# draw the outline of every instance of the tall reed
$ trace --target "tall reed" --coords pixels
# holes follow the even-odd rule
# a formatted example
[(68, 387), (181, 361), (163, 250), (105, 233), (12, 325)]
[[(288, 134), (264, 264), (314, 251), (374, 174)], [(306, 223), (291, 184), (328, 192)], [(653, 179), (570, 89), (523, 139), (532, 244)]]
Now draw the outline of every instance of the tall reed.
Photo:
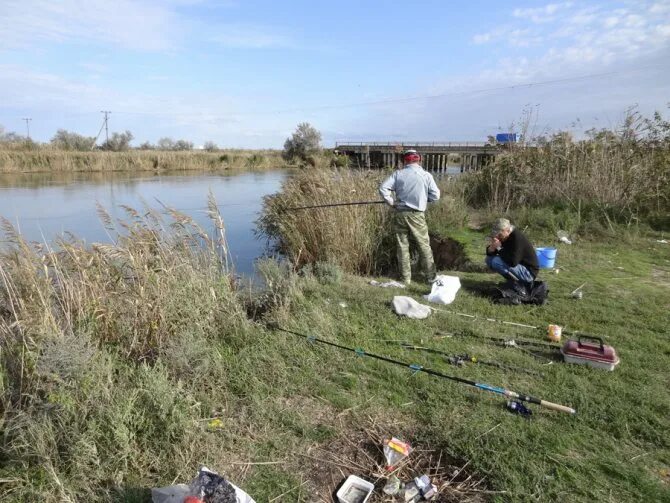
[(34, 150), (0, 150), (0, 172), (83, 171), (87, 172), (108, 171), (183, 171), (194, 170), (213, 171), (235, 169), (269, 169), (285, 166), (279, 151), (264, 150), (260, 151), (240, 150), (230, 150), (215, 152), (193, 151), (142, 151), (110, 152), (94, 151), (90, 152), (62, 151), (51, 148), (42, 148)]
[(259, 227), (265, 235), (277, 240), (279, 250), (297, 265), (318, 262), (328, 262), (339, 265), (345, 271), (368, 274), (388, 267), (395, 249), (390, 239), (391, 212), (382, 204), (309, 209), (292, 211), (285, 208), (333, 203), (380, 200), (377, 189), (384, 173), (369, 171), (356, 171), (345, 169), (311, 169), (307, 168), (285, 181), (280, 192), (265, 199), (263, 214), (259, 221)]
[(224, 224), (211, 195), (208, 207), (217, 234), (211, 238), (189, 217), (165, 207), (162, 211), (126, 209), (127, 219), (115, 222), (101, 207), (98, 211), (114, 243), (88, 246), (71, 235), (53, 245), (26, 242), (6, 220), (2, 222), (6, 242), (0, 257), (0, 371), (2, 420), (1, 424), (0, 497), (3, 501), (109, 501), (123, 493), (123, 487), (156, 471), (160, 480), (189, 476), (181, 471), (194, 465), (192, 460), (214, 452), (197, 421), (211, 413), (202, 403), (212, 382), (225, 391), (229, 366), (212, 346), (222, 338), (244, 334), (249, 328), (245, 311), (238, 300), (228, 266)]
[(653, 215), (667, 214), (670, 210), (670, 126), (658, 116), (652, 121), (635, 116), (626, 123), (626, 127), (619, 131), (592, 131), (588, 139), (573, 141), (568, 134), (556, 134), (551, 139), (520, 147), (514, 146), (497, 158), (495, 162), (469, 177), (469, 203), (478, 206), (486, 205), (492, 210), (505, 212), (516, 208), (555, 205), (568, 207), (589, 217), (608, 221), (613, 218), (627, 222)]

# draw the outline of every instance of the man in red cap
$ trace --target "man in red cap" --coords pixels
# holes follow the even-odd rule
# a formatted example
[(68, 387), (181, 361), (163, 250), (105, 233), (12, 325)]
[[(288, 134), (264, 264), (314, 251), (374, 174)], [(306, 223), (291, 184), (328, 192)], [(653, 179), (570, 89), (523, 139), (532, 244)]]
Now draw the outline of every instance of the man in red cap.
[[(398, 260), (401, 280), (406, 284), (411, 283), (411, 269), (409, 243), (410, 235), (417, 244), (423, 271), (429, 283), (435, 279), (436, 272), (424, 213), (428, 203), (439, 200), (440, 192), (431, 174), (424, 170), (420, 164), (421, 157), (416, 150), (406, 150), (403, 155), (404, 168), (397, 170), (382, 183), (379, 188), (380, 195), (391, 206), (395, 209), (394, 222), (394, 230), (396, 235)], [(395, 192), (395, 200), (390, 193)]]

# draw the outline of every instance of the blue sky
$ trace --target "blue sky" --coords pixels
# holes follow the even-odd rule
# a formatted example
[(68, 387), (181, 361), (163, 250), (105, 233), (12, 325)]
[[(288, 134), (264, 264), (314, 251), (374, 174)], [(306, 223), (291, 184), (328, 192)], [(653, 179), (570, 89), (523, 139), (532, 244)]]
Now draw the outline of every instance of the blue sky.
[(305, 1), (107, 0), (0, 0), (0, 126), (25, 134), (24, 117), (31, 117), (31, 135), (40, 142), (50, 139), (59, 127), (92, 136), (99, 132), (103, 110), (111, 110), (111, 131), (132, 130), (137, 144), (167, 136), (200, 144), (210, 140), (224, 147), (279, 148), (300, 121), (308, 121), (322, 132), (326, 146), (342, 140), (410, 141), (485, 140), (487, 135), (515, 127), (530, 110), (532, 131), (536, 134), (570, 128), (576, 134), (591, 127), (617, 127), (628, 107), (637, 106), (642, 113), (667, 112), (670, 99), (670, 0), (514, 2), (472, 0), (467, 2), (423, 1), (404, 3), (365, 0), (330, 2)]

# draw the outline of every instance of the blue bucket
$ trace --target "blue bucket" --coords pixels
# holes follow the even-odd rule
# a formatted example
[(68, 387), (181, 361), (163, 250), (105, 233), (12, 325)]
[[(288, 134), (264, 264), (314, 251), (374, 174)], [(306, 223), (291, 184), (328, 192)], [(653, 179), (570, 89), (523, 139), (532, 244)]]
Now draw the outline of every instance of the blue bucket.
[(536, 254), (538, 259), (539, 267), (546, 269), (554, 267), (557, 251), (557, 249), (552, 247), (543, 247), (539, 248), (536, 248)]

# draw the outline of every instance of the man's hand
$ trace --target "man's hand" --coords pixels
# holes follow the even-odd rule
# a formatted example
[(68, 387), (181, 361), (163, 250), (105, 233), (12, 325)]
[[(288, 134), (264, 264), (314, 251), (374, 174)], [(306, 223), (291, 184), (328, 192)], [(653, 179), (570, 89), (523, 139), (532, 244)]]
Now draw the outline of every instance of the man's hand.
[(501, 247), (501, 242), (497, 237), (493, 237), (495, 238), (492, 238), (490, 243), (488, 247), (489, 252), (493, 253), (494, 252), (499, 248)]

